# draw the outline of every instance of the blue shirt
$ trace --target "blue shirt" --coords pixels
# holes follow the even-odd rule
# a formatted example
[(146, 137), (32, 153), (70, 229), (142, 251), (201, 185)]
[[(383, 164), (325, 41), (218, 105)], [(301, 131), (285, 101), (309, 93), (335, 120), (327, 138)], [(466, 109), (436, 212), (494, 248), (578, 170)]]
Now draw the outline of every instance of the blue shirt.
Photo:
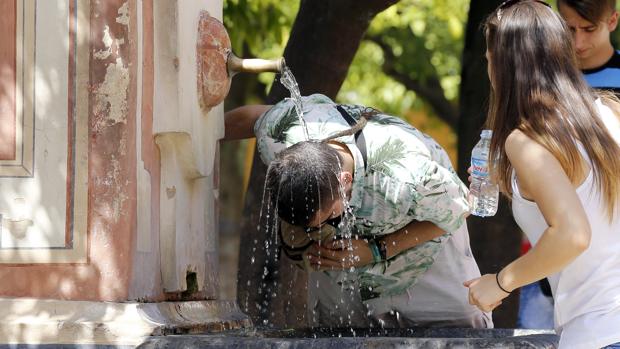
[(586, 80), (590, 86), (596, 89), (608, 90), (620, 95), (620, 51), (615, 51), (613, 55), (608, 62), (598, 68), (583, 70), (582, 71)]

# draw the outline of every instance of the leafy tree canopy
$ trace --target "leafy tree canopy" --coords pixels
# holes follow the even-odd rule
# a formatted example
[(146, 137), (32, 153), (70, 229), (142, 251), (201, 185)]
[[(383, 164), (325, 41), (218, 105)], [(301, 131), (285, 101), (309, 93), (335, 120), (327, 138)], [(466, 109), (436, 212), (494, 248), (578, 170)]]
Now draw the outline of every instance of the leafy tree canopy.
[[(394, 68), (411, 79), (423, 83), (428, 79), (435, 78), (439, 80), (447, 101), (453, 103), (457, 100), (463, 33), (469, 0), (401, 0), (398, 4), (381, 13), (375, 19), (351, 66), (346, 80), (338, 96), (339, 102), (369, 105), (400, 116), (411, 108), (418, 109), (425, 103), (405, 86), (384, 72), (382, 68), (385, 61), (384, 49), (388, 48), (394, 57)], [(256, 57), (273, 58), (281, 55), (287, 42), (291, 27), (299, 6), (299, 0), (227, 0), (224, 4), (224, 21), (232, 41), (233, 49), (236, 53)], [(273, 80), (273, 74), (264, 73), (259, 78), (268, 88)]]
[(349, 76), (339, 95), (343, 100), (375, 106), (392, 114), (401, 115), (411, 109), (418, 109), (424, 105), (424, 101), (400, 82), (384, 72), (382, 68), (386, 61), (386, 52), (394, 56), (392, 64), (395, 72), (424, 85), (430, 78), (439, 80), (446, 99), (452, 103), (456, 101), (460, 79), (460, 58), (463, 45), (463, 33), (469, 1), (465, 0), (401, 0), (398, 4), (379, 14), (373, 23), (350, 69)]

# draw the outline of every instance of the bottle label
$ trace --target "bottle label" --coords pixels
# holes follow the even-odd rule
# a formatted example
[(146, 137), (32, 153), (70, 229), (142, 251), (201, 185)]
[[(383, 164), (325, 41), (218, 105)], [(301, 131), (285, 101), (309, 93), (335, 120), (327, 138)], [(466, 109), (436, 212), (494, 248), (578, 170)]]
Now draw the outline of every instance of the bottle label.
[(488, 167), (487, 160), (485, 159), (472, 158), (471, 160), (472, 170), (472, 175), (478, 177), (488, 177), (489, 173), (488, 172)]

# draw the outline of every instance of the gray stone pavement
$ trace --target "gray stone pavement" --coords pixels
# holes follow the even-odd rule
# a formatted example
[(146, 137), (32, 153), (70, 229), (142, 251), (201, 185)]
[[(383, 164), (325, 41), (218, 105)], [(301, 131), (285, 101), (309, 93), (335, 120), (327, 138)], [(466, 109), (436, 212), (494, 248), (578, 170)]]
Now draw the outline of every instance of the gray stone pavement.
[(339, 349), (365, 349), (384, 348), (389, 349), (422, 348), (510, 348), (518, 349), (525, 348), (557, 348), (558, 337), (550, 331), (497, 329), (491, 330), (451, 329), (414, 329), (392, 330), (353, 330), (349, 329), (344, 331), (332, 330), (324, 330), (257, 331), (250, 333), (234, 333), (214, 335), (188, 335), (151, 337), (137, 348), (144, 349), (230, 348), (263, 349), (290, 349), (316, 348)]
[(243, 330), (222, 332), (215, 334), (185, 334), (148, 337), (138, 346), (116, 345), (74, 344), (0, 344), (0, 349), (130, 349), (134, 348), (145, 349), (182, 349), (205, 348), (221, 349), (228, 348), (263, 349), (296, 349), (315, 348), (338, 349), (373, 349), (377, 348), (396, 349), (414, 348), (431, 349), (447, 348), (482, 349), (492, 348), (535, 349), (550, 349), (557, 348), (559, 338), (549, 330), (528, 330), (494, 329), (482, 330), (441, 328), (443, 329), (398, 329), (394, 330), (360, 329), (354, 330), (348, 329), (266, 330)]

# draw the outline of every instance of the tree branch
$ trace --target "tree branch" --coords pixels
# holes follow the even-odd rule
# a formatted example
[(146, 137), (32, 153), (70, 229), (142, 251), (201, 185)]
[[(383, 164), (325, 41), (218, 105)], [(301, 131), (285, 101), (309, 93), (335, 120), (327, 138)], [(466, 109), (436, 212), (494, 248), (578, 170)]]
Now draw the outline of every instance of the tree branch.
[[(299, 11), (292, 28), (290, 37), (284, 52), (286, 63), (296, 78), (303, 96), (315, 93), (321, 93), (334, 99), (346, 77), (350, 65), (358, 49), (360, 43), (372, 19), (380, 12), (398, 2), (398, 0), (368, 0), (364, 1), (354, 0), (301, 0)], [(267, 103), (275, 103), (288, 96), (289, 92), (277, 81), (273, 85), (267, 99)]]
[(430, 77), (424, 81), (411, 78), (408, 74), (398, 71), (395, 66), (396, 58), (389, 44), (385, 43), (379, 36), (368, 36), (366, 39), (376, 43), (382, 50), (384, 54), (384, 60), (383, 69), (384, 73), (404, 85), (407, 89), (412, 91), (425, 100), (433, 109), (437, 114), (439, 118), (445, 122), (455, 131), (458, 126), (458, 108), (453, 105), (445, 96), (443, 89), (436, 75)]

